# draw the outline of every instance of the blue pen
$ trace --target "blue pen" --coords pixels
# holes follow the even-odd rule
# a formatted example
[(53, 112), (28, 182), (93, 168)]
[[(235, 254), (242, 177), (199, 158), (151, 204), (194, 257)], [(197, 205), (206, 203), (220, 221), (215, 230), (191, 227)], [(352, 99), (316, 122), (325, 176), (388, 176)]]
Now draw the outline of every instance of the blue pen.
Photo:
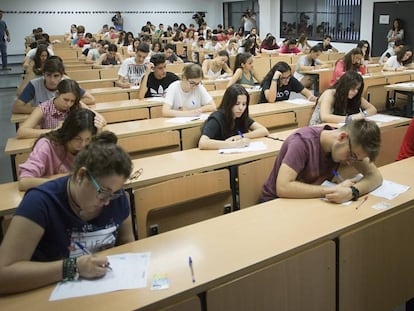
[(94, 254), (90, 251), (83, 245), (79, 242), (74, 241), (76, 242), (73, 242), (86, 254), (91, 255)]
[(240, 136), (241, 138), (245, 138), (244, 137), (243, 133), (239, 130), (237, 132)]
[[(86, 254), (91, 255), (93, 255), (93, 253), (87, 248), (79, 242), (75, 241), (74, 243)], [(112, 270), (112, 267), (110, 267), (110, 263), (109, 262), (106, 264), (101, 266), (108, 268), (110, 270)]]
[(334, 177), (335, 176), (340, 182), (344, 181), (344, 180), (340, 174), (339, 174), (337, 170), (333, 170)]
[(192, 104), (195, 108), (196, 104), (193, 99)]
[(193, 262), (191, 256), (189, 256), (189, 265), (191, 273), (192, 282), (195, 283), (195, 278), (193, 266)]

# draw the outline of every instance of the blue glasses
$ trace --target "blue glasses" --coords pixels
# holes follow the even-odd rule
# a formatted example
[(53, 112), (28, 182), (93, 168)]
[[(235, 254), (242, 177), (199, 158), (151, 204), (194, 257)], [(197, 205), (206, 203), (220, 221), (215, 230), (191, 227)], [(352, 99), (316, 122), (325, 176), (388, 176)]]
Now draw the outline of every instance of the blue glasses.
[(94, 177), (92, 176), (90, 172), (88, 172), (88, 174), (97, 192), (96, 198), (103, 201), (112, 200), (116, 199), (123, 195), (122, 189), (118, 190), (119, 191), (114, 192), (107, 190), (103, 189), (98, 183)]

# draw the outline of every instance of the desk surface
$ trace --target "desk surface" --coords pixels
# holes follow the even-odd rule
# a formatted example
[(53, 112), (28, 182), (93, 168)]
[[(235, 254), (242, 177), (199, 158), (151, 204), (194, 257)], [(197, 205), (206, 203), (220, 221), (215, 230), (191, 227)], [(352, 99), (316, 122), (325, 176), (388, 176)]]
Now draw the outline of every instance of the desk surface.
[[(159, 132), (182, 129), (201, 126), (204, 122), (203, 120), (197, 120), (185, 123), (176, 123), (168, 122), (166, 121), (172, 118), (156, 118), (150, 119), (124, 122), (120, 123), (108, 124), (105, 129), (112, 131), (120, 138)], [(287, 100), (286, 102), (268, 103), (269, 104), (252, 105), (248, 108), (252, 117), (281, 113), (289, 111), (299, 111), (309, 109), (313, 107), (314, 103), (299, 105), (290, 103)], [(9, 138), (5, 148), (5, 153), (9, 155), (27, 152), (31, 151), (35, 139), (23, 139)], [(126, 100), (119, 103), (124, 107), (146, 105), (158, 106), (160, 103), (154, 102), (150, 102), (143, 100)], [(110, 102), (108, 103), (97, 104), (96, 107), (102, 107), (100, 113), (107, 109), (109, 110), (113, 108), (118, 106)], [(214, 91), (218, 93), (222, 91)]]
[[(151, 257), (148, 276), (152, 276), (156, 273), (168, 273), (170, 289), (159, 291), (151, 291), (148, 285), (152, 279), (148, 280), (146, 288), (113, 292), (112, 293), (52, 302), (47, 301), (54, 285), (29, 292), (0, 298), (0, 306), (2, 310), (20, 310), (35, 307), (42, 310), (72, 310), (74, 305), (80, 309), (85, 309), (92, 305), (98, 309), (112, 310), (117, 309), (126, 309), (152, 310), (195, 295), (281, 260), (335, 238), (344, 233), (386, 216), (396, 211), (405, 204), (413, 204), (414, 190), (414, 180), (406, 173), (407, 167), (414, 167), (414, 157), (379, 168), (384, 177), (399, 183), (411, 186), (409, 190), (390, 202), (393, 208), (381, 212), (369, 207), (384, 200), (370, 195), (368, 200), (356, 211), (356, 201), (349, 206), (335, 205), (316, 199), (297, 200), (291, 199), (279, 199), (172, 231), (108, 250), (106, 253), (143, 252), (151, 252)], [(188, 263), (188, 256), (192, 256), (194, 267), (196, 283), (192, 283)]]

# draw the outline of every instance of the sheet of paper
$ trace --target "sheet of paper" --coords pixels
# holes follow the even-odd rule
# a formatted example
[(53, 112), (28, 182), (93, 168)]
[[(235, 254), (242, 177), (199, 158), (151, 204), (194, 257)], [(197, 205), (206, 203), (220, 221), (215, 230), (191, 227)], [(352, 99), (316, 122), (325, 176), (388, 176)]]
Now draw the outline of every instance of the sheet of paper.
[(234, 148), (220, 149), (217, 151), (221, 154), (244, 153), (243, 152), (259, 151), (264, 150), (266, 149), (266, 145), (261, 141), (257, 141), (255, 142), (251, 142), (248, 147), (238, 148)]
[(140, 88), (140, 86), (138, 85), (131, 85), (130, 89), (131, 87), (131, 89), (135, 89), (135, 90)]
[(171, 123), (182, 124), (194, 121), (201, 120), (205, 120), (207, 119), (209, 115), (207, 114), (203, 114), (199, 116), (187, 117), (177, 117), (166, 120), (166, 122)]
[(162, 97), (149, 97), (144, 99), (146, 100), (144, 101), (153, 102), (163, 102), (164, 100), (164, 98)]
[(383, 123), (389, 122), (396, 121), (402, 118), (399, 118), (401, 117), (387, 115), (381, 114), (377, 114), (372, 116), (366, 117), (367, 120), (369, 120), (377, 122), (385, 122)]
[(109, 261), (112, 269), (108, 271), (104, 277), (92, 280), (80, 279), (76, 281), (61, 282), (57, 284), (49, 299), (51, 301), (84, 296), (93, 295), (120, 290), (140, 288), (146, 287), (149, 262), (150, 260), (150, 252), (144, 253), (127, 253), (108, 256)]
[[(332, 182), (328, 180), (326, 180), (320, 185), (328, 187), (333, 187), (337, 185), (337, 184)], [(350, 205), (354, 201), (348, 201), (341, 203), (341, 205), (346, 206)], [(329, 201), (325, 198), (321, 198), (321, 200), (325, 201)]]
[(403, 185), (387, 180), (383, 180), (383, 181), (382, 185), (370, 193), (370, 194), (390, 200), (394, 199), (395, 198), (399, 195), (407, 191), (410, 187), (405, 185)]
[(289, 103), (301, 105), (306, 104), (311, 104), (312, 102), (304, 98), (297, 98), (293, 99), (290, 99), (286, 101)]

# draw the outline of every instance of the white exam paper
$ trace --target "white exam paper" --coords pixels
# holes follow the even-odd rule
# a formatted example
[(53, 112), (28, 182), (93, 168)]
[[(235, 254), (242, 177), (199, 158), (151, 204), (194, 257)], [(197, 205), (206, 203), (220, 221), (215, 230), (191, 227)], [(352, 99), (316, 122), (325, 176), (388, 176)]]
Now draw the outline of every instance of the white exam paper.
[(166, 122), (171, 123), (179, 124), (183, 124), (194, 121), (201, 120), (205, 120), (207, 119), (209, 115), (207, 114), (201, 114), (200, 116), (186, 117), (176, 117), (166, 120)]
[(248, 147), (238, 148), (232, 148), (220, 149), (217, 151), (221, 154), (244, 153), (242, 152), (259, 151), (264, 150), (267, 148), (265, 144), (261, 141), (257, 141), (255, 142), (251, 142)]
[(383, 181), (382, 185), (370, 193), (370, 194), (390, 200), (394, 199), (395, 198), (399, 195), (407, 191), (410, 187), (405, 185), (403, 185), (387, 180), (383, 180)]
[(61, 282), (57, 284), (49, 299), (51, 301), (98, 294), (120, 290), (141, 288), (146, 287), (149, 262), (150, 258), (150, 252), (146, 252), (144, 253), (127, 253), (107, 256), (112, 270), (109, 270), (103, 278), (90, 280), (84, 279), (80, 279), (76, 281)]

